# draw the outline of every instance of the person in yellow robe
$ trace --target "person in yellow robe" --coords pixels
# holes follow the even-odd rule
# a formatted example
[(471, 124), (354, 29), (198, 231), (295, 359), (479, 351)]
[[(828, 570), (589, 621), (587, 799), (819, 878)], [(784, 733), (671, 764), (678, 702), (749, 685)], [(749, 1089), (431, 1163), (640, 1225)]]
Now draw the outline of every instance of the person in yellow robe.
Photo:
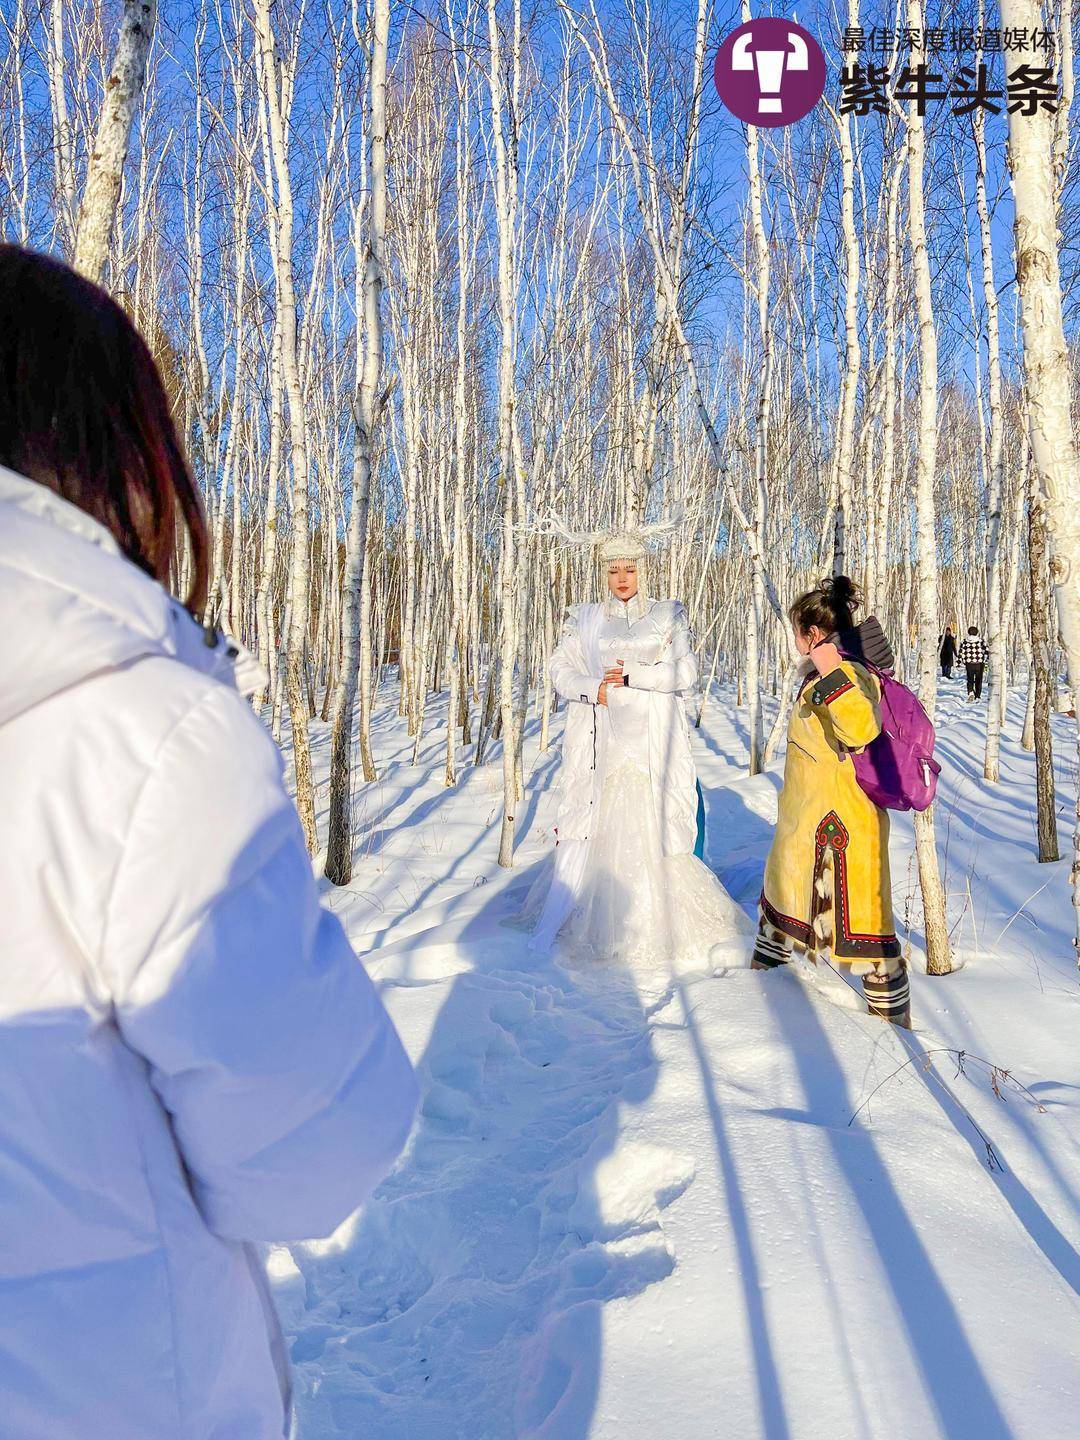
[(891, 650), (874, 616), (856, 628), (852, 616), (859, 603), (858, 590), (846, 576), (832, 577), (798, 598), (789, 610), (798, 652), (805, 657), (789, 726), (786, 762), (775, 833), (766, 866), (753, 965), (771, 969), (788, 961), (793, 949), (843, 964), (860, 977), (871, 1014), (910, 1028), (910, 994), (906, 968), (894, 929), (888, 847), (889, 817), (860, 788), (850, 753), (871, 743), (880, 732), (878, 679), (858, 660), (860, 656), (881, 669), (891, 669)]

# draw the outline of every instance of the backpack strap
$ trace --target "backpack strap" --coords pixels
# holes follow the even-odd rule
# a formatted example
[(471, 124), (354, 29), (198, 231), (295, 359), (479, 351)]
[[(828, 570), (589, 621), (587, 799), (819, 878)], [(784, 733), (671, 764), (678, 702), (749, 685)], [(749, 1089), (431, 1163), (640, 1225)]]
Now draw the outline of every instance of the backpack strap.
[(840, 655), (852, 663), (860, 666), (877, 679), (879, 684), (879, 692), (878, 703), (886, 706), (888, 713), (892, 715), (892, 707), (887, 699), (885, 682), (888, 681), (893, 684), (900, 684), (892, 673), (883, 670), (867, 660), (840, 649)]
[(840, 655), (851, 663), (858, 665), (880, 679), (889, 679), (895, 681), (895, 677), (864, 658), (841, 648), (837, 647)]

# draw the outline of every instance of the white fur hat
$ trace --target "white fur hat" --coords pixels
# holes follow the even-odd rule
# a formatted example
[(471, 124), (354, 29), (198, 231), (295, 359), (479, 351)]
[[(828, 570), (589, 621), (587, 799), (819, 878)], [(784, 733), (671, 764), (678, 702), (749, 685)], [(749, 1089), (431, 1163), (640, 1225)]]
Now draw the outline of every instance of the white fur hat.
[(620, 560), (637, 562), (645, 558), (647, 553), (645, 544), (640, 534), (632, 532), (612, 532), (599, 545), (598, 554), (600, 561), (605, 564)]

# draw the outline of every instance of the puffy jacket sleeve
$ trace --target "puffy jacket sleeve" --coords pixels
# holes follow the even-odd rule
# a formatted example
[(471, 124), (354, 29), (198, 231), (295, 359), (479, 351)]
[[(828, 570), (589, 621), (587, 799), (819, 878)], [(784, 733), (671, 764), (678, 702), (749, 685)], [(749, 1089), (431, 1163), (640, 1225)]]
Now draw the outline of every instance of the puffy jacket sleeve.
[(595, 704), (603, 679), (603, 675), (595, 676), (587, 672), (579, 634), (580, 605), (568, 608), (556, 647), (550, 658), (550, 675), (555, 689), (560, 696), (567, 700)]
[(151, 1082), (169, 1115), (197, 1202), (211, 1230), (229, 1239), (282, 1241), (328, 1235), (384, 1177), (407, 1139), (418, 1095), (412, 1069), (388, 1016), (336, 918), (322, 908), (295, 810), (283, 786), (278, 750), (239, 696), (214, 684), (163, 741), (133, 812), (109, 904), (100, 962), (113, 990), (116, 1020), (124, 1039), (148, 1064)]
[(877, 685), (868, 672), (848, 661), (844, 661), (836, 669), (819, 678), (814, 685), (811, 698), (816, 705), (826, 706), (836, 738), (845, 748), (858, 749), (870, 744), (880, 732)]
[(670, 627), (661, 660), (651, 664), (633, 663), (624, 666), (630, 688), (669, 693), (691, 691), (697, 682), (698, 670), (686, 608), (679, 602), (674, 602)]

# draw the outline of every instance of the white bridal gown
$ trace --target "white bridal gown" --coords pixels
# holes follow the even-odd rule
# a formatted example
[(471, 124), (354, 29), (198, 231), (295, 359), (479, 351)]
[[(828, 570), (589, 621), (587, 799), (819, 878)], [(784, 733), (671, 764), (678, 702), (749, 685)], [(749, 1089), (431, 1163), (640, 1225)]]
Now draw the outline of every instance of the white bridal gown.
[[(631, 686), (608, 686), (608, 705), (595, 707), (596, 725), (609, 727), (601, 748), (604, 760), (597, 816), (588, 839), (560, 843), (551, 883), (542, 875), (532, 895), (545, 900), (534, 934), (533, 948), (542, 952), (553, 945), (560, 955), (582, 960), (622, 962), (637, 971), (666, 974), (718, 969), (747, 962), (745, 951), (752, 925), (709, 868), (691, 853), (664, 854), (650, 767), (650, 707), (671, 702), (671, 694)], [(606, 668), (621, 659), (629, 669), (652, 666), (662, 659), (666, 635), (656, 620), (658, 604), (630, 609), (622, 602), (608, 600), (597, 640), (601, 665)], [(697, 794), (686, 797), (693, 814)], [(679, 698), (679, 724), (686, 725)]]

